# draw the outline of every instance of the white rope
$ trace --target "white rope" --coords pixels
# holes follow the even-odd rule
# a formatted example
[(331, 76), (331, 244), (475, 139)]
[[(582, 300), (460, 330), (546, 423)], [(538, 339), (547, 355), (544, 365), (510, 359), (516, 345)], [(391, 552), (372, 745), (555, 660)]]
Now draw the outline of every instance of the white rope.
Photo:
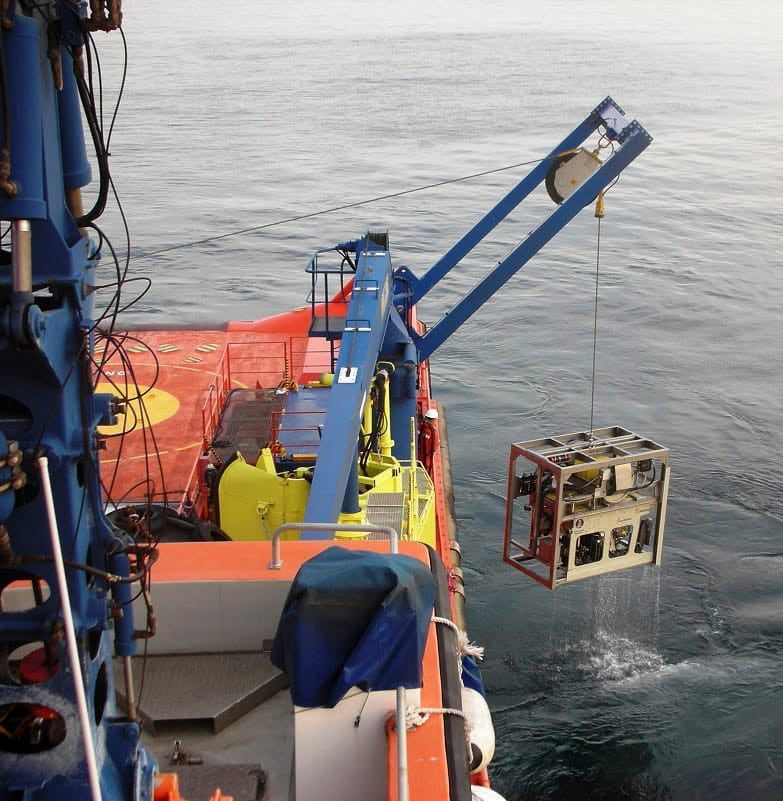
[(451, 714), (461, 717), (465, 722), (466, 730), (470, 728), (470, 723), (465, 713), (461, 710), (453, 708), (433, 708), (417, 707), (413, 705), (408, 705), (405, 712), (406, 729), (410, 730), (424, 725), (432, 714)]
[(437, 708), (417, 707), (413, 705), (409, 705), (405, 711), (405, 723), (407, 731), (423, 726), (429, 719), (430, 715), (434, 714), (449, 715), (454, 715), (463, 719), (464, 723), (465, 744), (468, 756), (468, 761), (470, 762), (472, 752), (470, 735), (472, 727), (471, 721), (463, 711), (455, 708)]
[[(430, 619), (436, 623), (446, 625), (454, 631), (456, 638), (456, 651), (458, 656), (470, 656), (478, 660), (484, 660), (484, 647), (478, 645), (470, 641), (466, 632), (458, 627), (454, 622), (447, 618), (438, 616), (434, 616)], [(460, 677), (462, 672), (461, 659), (460, 661)]]

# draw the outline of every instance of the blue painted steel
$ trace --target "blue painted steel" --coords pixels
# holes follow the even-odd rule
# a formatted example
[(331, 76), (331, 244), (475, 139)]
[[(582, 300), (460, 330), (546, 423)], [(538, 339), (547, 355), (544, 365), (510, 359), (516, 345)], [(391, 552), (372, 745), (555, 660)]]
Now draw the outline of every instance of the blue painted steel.
[(648, 133), (636, 122), (632, 122), (624, 132), (626, 142), (602, 166), (562, 203), (477, 285), (436, 323), (426, 334), (417, 339), (420, 359), (429, 358), (434, 351), (492, 296), (552, 238), (589, 203), (635, 158), (647, 147), (652, 140)]
[[(7, 198), (0, 194), (0, 219), (44, 219), (47, 212), (43, 189), (42, 134), (41, 116), (44, 94), (48, 103), (52, 90), (38, 79), (41, 61), (40, 48), (41, 24), (34, 19), (16, 15), (13, 34), (4, 33), (4, 45), (8, 76), (7, 95), (10, 119), (12, 123), (11, 151), (12, 159), (10, 178), (19, 188), (19, 194), (14, 198)], [(32, 80), (22, 80), (22, 76), (30, 76)]]
[(526, 176), (500, 201), (483, 217), (434, 265), (418, 281), (407, 271), (406, 276), (413, 285), (413, 299), (416, 303), (428, 292), (457, 264), (470, 252), (526, 198), (544, 179), (549, 168), (557, 156), (580, 145), (602, 124), (606, 126), (608, 139), (617, 140), (619, 135), (610, 122), (617, 116), (624, 116), (624, 111), (608, 96)]
[(349, 471), (343, 501), (341, 508), (341, 512), (345, 514), (355, 514), (360, 511), (359, 496), (358, 465), (358, 449), (349, 467)]
[[(83, 676), (93, 736), (100, 749), (98, 763), (103, 797), (114, 801), (152, 798), (152, 759), (139, 747), (139, 724), (123, 719), (115, 704), (113, 652), (126, 656), (137, 650), (128, 584), (110, 585), (106, 577), (89, 575), (73, 566), (66, 569), (72, 611), (80, 649), (80, 665), (70, 665), (61, 631), (61, 600), (53, 565), (46, 511), (35, 468), (36, 455), (47, 455), (62, 549), (69, 562), (103, 570), (108, 566), (122, 578), (128, 578), (127, 540), (103, 516), (97, 457), (96, 425), (111, 416), (109, 396), (93, 396), (90, 354), (93, 299), (85, 295), (85, 285), (95, 283), (96, 249), (84, 239), (66, 205), (65, 190), (80, 186), (89, 178), (79, 106), (69, 53), (62, 49), (64, 87), (61, 94), (55, 87), (50, 62), (43, 56), (51, 46), (42, 12), (16, 12), (12, 30), (2, 30), (10, 130), (11, 179), (21, 187), (17, 197), (0, 196), (0, 220), (31, 220), (32, 281), (36, 294), (13, 291), (9, 269), (3, 270), (0, 282), (0, 440), (17, 439), (24, 455), (21, 467), (29, 478), (26, 489), (2, 508), (13, 556), (0, 556), (0, 590), (14, 580), (39, 581), (48, 586), (49, 597), (26, 611), (0, 614), (0, 650), (4, 653), (26, 643), (44, 643), (57, 666), (49, 680), (27, 685), (0, 684), (0, 708), (24, 703), (48, 707), (63, 717), (66, 739), (37, 753), (17, 753), (8, 739), (0, 738), (0, 801), (27, 798), (43, 801), (86, 798), (88, 781), (73, 686), (73, 670)], [(74, 8), (70, 2), (48, 3), (46, 14), (73, 16)]]
[[(307, 523), (330, 523), (337, 520), (344, 497), (351, 467), (357, 456), (354, 444), (358, 442), (362, 410), (375, 369), (392, 307), (392, 275), (390, 253), (386, 250), (365, 250), (358, 254), (353, 290), (346, 314), (346, 321), (332, 387), (330, 393), (324, 427), (305, 518)], [(330, 539), (329, 533), (304, 531), (301, 536), (306, 539)]]
[(12, 512), (15, 502), (14, 491), (11, 484), (13, 476), (12, 468), (8, 465), (7, 461), (9, 453), (9, 442), (4, 433), (0, 430), (0, 523), (4, 522)]
[[(382, 348), (382, 358), (391, 362), (394, 368), (388, 387), (390, 395), (390, 424), (392, 432), (407, 432), (409, 419), (417, 415), (416, 405), (418, 374), (416, 366), (416, 351), (414, 342), (406, 324), (396, 308), (392, 306)], [(400, 434), (393, 440), (392, 455), (401, 460), (410, 459), (410, 436)]]
[(66, 189), (80, 188), (89, 184), (91, 177), (91, 169), (86, 153), (85, 142), (80, 130), (67, 122), (76, 115), (81, 114), (79, 96), (73, 76), (73, 60), (68, 50), (61, 50), (62, 56), (62, 69), (67, 78), (63, 80), (63, 87), (59, 94), (58, 101), (58, 106), (61, 123), (61, 150), (63, 166), (63, 181)]

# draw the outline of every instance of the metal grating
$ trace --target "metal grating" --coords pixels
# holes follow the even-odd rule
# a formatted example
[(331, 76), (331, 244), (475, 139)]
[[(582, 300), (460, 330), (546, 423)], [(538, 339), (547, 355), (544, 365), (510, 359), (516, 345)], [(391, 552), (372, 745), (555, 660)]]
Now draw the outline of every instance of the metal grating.
[(268, 390), (238, 389), (229, 393), (218, 424), (212, 446), (223, 464), (239, 450), (247, 461), (255, 462), (262, 449), (272, 441), (272, 415), (281, 413), (285, 404), (286, 394), (276, 394), (274, 389)]
[[(216, 733), (288, 685), (287, 676), (272, 665), (266, 653), (193, 654), (158, 656), (136, 657), (131, 661), (135, 686), (140, 687), (143, 673), (143, 694), (139, 703), (139, 713), (153, 733), (159, 724), (189, 721), (209, 722)], [(124, 688), (121, 663), (116, 663), (115, 668), (117, 688)], [(119, 700), (124, 703), (124, 696), (118, 691)]]
[[(402, 534), (404, 496), (402, 492), (389, 493), (377, 492), (371, 492), (368, 498), (366, 512), (368, 522), (377, 525), (393, 527), (398, 533)], [(371, 534), (367, 539), (386, 539), (385, 535)]]

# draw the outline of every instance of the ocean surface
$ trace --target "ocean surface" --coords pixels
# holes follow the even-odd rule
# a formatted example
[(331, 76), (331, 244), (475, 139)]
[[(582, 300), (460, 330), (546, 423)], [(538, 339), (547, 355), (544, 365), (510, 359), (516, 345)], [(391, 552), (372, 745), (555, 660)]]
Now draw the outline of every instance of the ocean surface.
[[(395, 261), (421, 274), (526, 172), (524, 168), (187, 247), (177, 246), (415, 187), (541, 158), (609, 93), (656, 139), (608, 193), (601, 233), (594, 423), (628, 427), (671, 448), (673, 473), (663, 567), (608, 576), (549, 593), (500, 562), (509, 443), (589, 427), (597, 223), (588, 208), (447, 343), (433, 358), (433, 386), (447, 413), (472, 638), (487, 648), (483, 672), (498, 736), (492, 786), (508, 800), (777, 801), (783, 797), (783, 550), (781, 247), (781, 132), (783, 128), (783, 3), (589, 0), (338, 2), (163, 3), (141, 0), (124, 6), (129, 62), (127, 85), (111, 141), (113, 176), (131, 229), (131, 276), (153, 278), (155, 287), (126, 314), (125, 322), (164, 323), (256, 318), (301, 303), (309, 286), (303, 270), (310, 252), (374, 229), (389, 229)], [(550, 210), (549, 200), (536, 196), (471, 255), (420, 308), (422, 317), (433, 323)], [(121, 38), (100, 35), (106, 118), (112, 110), (122, 56)], [(102, 222), (120, 253), (126, 249), (119, 216), (113, 211)]]

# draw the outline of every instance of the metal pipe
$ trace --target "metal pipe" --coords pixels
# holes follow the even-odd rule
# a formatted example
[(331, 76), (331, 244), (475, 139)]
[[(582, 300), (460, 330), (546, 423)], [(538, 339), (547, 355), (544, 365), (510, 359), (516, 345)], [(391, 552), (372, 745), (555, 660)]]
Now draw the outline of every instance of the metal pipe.
[(126, 699), (127, 715), (129, 720), (136, 721), (136, 712), (135, 689), (134, 687), (130, 656), (124, 656), (123, 661), (124, 676)]
[(357, 458), (353, 460), (350, 468), (341, 510), (342, 513), (349, 515), (355, 515), (361, 511), (359, 500), (358, 461), (358, 453)]
[(31, 226), (29, 220), (21, 219), (12, 222), (12, 287), (14, 292), (32, 293)]
[[(66, 189), (65, 194), (66, 206), (74, 219), (78, 219), (84, 216), (84, 207), (81, 189), (78, 187)], [(83, 237), (87, 239), (89, 235), (88, 229), (83, 227), (79, 229)]]
[(407, 746), (406, 701), (406, 692), (404, 686), (399, 686), (396, 691), (396, 722), (397, 744), (397, 795), (398, 801), (409, 801), (408, 765)]
[(91, 794), (93, 801), (101, 801), (101, 794), (96, 757), (85, 690), (78, 651), (74, 624), (53, 498), (47, 457), (41, 456), (36, 460), (48, 521), (51, 545), (60, 596), (60, 608), (62, 613), (78, 711), (85, 752)]
[(269, 569), (278, 570), (282, 568), (280, 541), (282, 534), (288, 531), (300, 531), (304, 530), (319, 531), (341, 531), (375, 533), (385, 533), (389, 535), (391, 554), (399, 553), (399, 536), (396, 530), (392, 527), (367, 524), (312, 523), (285, 523), (278, 527), (272, 535), (272, 558), (269, 564)]

